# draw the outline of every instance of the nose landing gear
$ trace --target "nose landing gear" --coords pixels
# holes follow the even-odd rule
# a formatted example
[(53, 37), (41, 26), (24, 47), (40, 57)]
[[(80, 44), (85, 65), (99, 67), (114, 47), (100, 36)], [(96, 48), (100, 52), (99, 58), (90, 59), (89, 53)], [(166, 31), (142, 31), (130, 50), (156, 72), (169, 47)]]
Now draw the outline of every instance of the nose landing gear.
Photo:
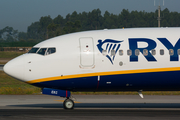
[(43, 88), (42, 91), (43, 94), (52, 95), (56, 96), (65, 97), (67, 98), (63, 103), (64, 110), (65, 109), (73, 109), (74, 107), (74, 102), (73, 98), (68, 98), (71, 97), (71, 95), (70, 91), (64, 90), (55, 89), (47, 88)]
[(64, 110), (65, 109), (73, 109), (74, 107), (74, 101), (71, 99), (67, 98), (63, 103)]

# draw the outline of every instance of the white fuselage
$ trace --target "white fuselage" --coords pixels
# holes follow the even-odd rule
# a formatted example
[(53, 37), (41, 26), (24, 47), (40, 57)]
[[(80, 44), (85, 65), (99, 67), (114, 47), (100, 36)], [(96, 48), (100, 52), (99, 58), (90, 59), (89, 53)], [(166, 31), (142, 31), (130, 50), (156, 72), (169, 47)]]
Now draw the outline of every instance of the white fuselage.
[[(79, 81), (82, 86), (89, 86), (87, 85), (81, 84), (83, 80), (89, 82), (91, 77), (93, 78), (93, 82), (97, 81), (93, 89), (102, 87), (104, 91), (107, 84), (108, 90), (117, 87), (115, 90), (118, 90), (118, 85), (123, 88), (133, 86), (136, 86), (132, 90), (140, 89), (144, 89), (141, 85), (143, 79), (138, 81), (142, 73), (142, 77), (152, 77), (156, 81), (160, 78), (156, 76), (167, 74), (163, 72), (176, 72), (171, 75), (176, 75), (179, 73), (180, 69), (179, 55), (173, 55), (178, 54), (178, 50), (180, 47), (178, 44), (178, 40), (180, 39), (180, 28), (135, 28), (133, 29), (124, 29), (106, 30), (102, 30), (83, 32), (69, 34), (53, 38), (42, 42), (34, 46), (36, 48), (56, 48), (56, 53), (42, 55), (35, 53), (27, 53), (16, 58), (11, 61), (5, 65), (4, 70), (6, 73), (22, 81), (42, 87), (49, 87), (61, 89), (61, 87), (57, 87), (59, 83), (52, 83), (54, 81), (63, 81), (74, 80), (67, 84), (72, 84), (67, 87), (63, 86), (62, 89), (66, 89), (71, 90), (75, 89), (83, 91), (83, 87), (79, 86), (77, 82), (75, 85), (74, 81), (82, 80)], [(125, 77), (138, 74), (138, 76), (133, 76), (139, 84), (135, 85), (134, 81), (126, 81)], [(168, 75), (165, 80), (167, 84), (164, 84), (163, 89), (169, 84), (172, 82), (167, 82), (169, 78), (169, 81), (178, 77)], [(151, 86), (148, 85), (149, 82), (152, 86), (156, 83), (152, 84), (148, 79), (146, 85), (146, 78), (144, 78), (143, 86), (147, 86), (149, 88), (146, 90), (150, 90)], [(118, 82), (113, 85), (114, 81), (110, 80), (113, 75), (112, 79), (117, 78), (116, 81), (123, 81), (125, 82)], [(104, 79), (104, 82), (102, 77), (107, 77), (108, 79)], [(155, 90), (161, 90), (156, 86)], [(154, 77), (151, 73), (157, 74)], [(135, 50), (137, 50), (137, 55), (135, 55)], [(170, 56), (170, 52), (175, 53)], [(171, 46), (172, 51), (168, 50)], [(176, 81), (176, 84), (179, 84), (180, 82)], [(161, 85), (159, 81), (157, 86)], [(155, 54), (151, 52), (154, 50)], [(52, 82), (45, 84), (43, 84), (47, 82)], [(122, 75), (123, 79), (120, 79)], [(130, 75), (128, 76), (123, 76), (124, 75)], [(61, 84), (67, 85), (66, 83)], [(87, 90), (91, 90), (90, 88)]]

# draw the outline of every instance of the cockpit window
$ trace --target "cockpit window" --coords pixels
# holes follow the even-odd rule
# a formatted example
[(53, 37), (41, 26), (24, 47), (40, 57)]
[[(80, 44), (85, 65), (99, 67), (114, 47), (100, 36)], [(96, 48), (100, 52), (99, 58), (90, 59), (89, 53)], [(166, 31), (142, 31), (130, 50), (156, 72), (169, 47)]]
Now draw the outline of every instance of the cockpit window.
[(52, 47), (53, 48), (40, 48), (34, 47), (27, 53), (34, 53), (42, 55), (48, 55), (52, 54), (56, 52), (56, 48)]
[(47, 48), (41, 48), (37, 53), (37, 54), (44, 55), (45, 55)]
[(56, 52), (56, 48), (48, 48), (46, 55), (48, 55)]
[(27, 53), (36, 53), (37, 52), (39, 48), (34, 47)]

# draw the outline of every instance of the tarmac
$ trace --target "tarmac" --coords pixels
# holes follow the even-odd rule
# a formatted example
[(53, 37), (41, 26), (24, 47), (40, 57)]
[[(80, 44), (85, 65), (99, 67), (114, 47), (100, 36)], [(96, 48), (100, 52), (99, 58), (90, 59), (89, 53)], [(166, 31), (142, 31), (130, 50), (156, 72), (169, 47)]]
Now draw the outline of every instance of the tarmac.
[[(63, 102), (65, 98), (61, 98), (56, 96), (40, 95), (0, 95), (0, 120), (10, 120), (15, 119), (22, 120), (26, 119), (27, 120), (79, 120), (92, 120), (90, 119), (97, 120), (101, 119), (104, 120), (120, 120), (118, 119), (127, 120), (180, 120), (180, 96), (172, 95), (145, 95), (143, 99), (136, 95), (73, 95), (75, 102), (75, 106), (73, 110), (67, 110), (63, 109)], [(3, 65), (0, 65), (0, 71), (4, 70), (3, 69)]]
[(22, 119), (31, 120), (46, 120), (53, 119), (67, 120), (71, 119), (75, 120), (84, 119), (82, 120), (90, 119), (97, 120), (95, 119), (112, 120), (116, 119), (137, 120), (142, 119), (149, 120), (180, 120), (180, 96), (170, 95), (156, 95), (152, 96), (146, 94), (144, 100), (137, 95), (74, 95), (75, 102), (75, 106), (73, 110), (63, 110), (63, 100), (66, 98), (61, 98), (56, 96), (40, 95), (0, 95), (0, 120)]
[(0, 65), (0, 71), (3, 71), (3, 66), (5, 65)]

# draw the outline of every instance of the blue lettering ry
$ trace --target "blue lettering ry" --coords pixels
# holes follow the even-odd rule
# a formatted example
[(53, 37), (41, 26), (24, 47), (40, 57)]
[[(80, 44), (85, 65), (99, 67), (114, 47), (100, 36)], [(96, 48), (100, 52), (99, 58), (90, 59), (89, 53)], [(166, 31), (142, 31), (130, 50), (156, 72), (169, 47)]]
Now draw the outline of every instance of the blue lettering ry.
[[(146, 61), (157, 61), (150, 52), (150, 50), (154, 49), (157, 45), (156, 42), (150, 39), (144, 38), (129, 38), (129, 47), (132, 51), (132, 55), (130, 57), (130, 62), (137, 62), (138, 60), (138, 56), (135, 55), (135, 50), (138, 49), (139, 49), (142, 54), (143, 54), (143, 50), (146, 49), (148, 50), (148, 55), (147, 56), (143, 56), (148, 60)], [(145, 42), (149, 45), (147, 47), (143, 48), (138, 48), (138, 42)]]
[(180, 39), (177, 41), (174, 47), (173, 46), (166, 38), (158, 38), (159, 41), (169, 50), (169, 49), (173, 49), (174, 51), (174, 55), (170, 56), (170, 61), (179, 61), (179, 57), (177, 53), (177, 50), (180, 49)]

